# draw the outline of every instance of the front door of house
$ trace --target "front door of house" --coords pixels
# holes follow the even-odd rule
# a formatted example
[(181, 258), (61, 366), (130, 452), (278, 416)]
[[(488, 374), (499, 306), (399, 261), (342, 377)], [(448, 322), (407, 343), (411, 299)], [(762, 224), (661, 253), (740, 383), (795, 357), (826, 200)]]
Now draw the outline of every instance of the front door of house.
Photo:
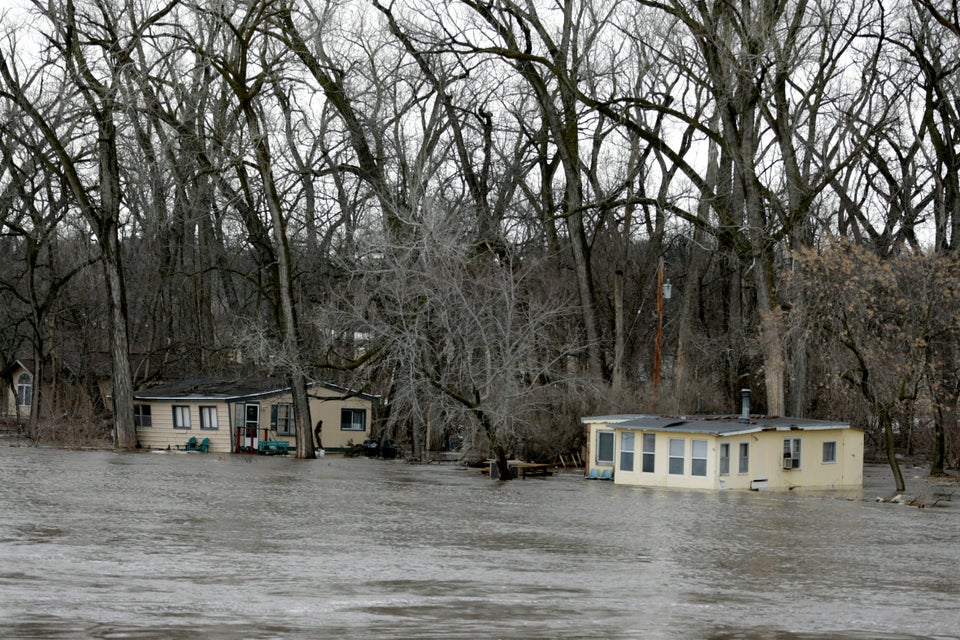
[(247, 403), (238, 408), (237, 414), (238, 414), (237, 428), (238, 450), (247, 450), (256, 451), (258, 444), (258, 433), (260, 421), (260, 407), (258, 403)]

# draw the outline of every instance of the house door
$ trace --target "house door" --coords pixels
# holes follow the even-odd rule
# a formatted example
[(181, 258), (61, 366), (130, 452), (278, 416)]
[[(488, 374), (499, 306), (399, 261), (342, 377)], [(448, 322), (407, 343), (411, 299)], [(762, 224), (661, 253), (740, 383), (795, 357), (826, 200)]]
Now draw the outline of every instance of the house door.
[(256, 403), (248, 403), (237, 407), (237, 450), (256, 450), (258, 446), (258, 433), (260, 421), (260, 406)]

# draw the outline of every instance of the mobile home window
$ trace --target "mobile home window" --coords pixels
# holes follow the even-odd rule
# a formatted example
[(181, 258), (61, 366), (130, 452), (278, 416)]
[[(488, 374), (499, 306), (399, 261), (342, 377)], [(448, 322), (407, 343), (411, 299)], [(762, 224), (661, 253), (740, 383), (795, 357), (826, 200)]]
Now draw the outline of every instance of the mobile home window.
[(785, 438), (783, 452), (784, 468), (800, 469), (801, 463), (801, 442), (800, 438)]
[(365, 431), (366, 427), (366, 411), (362, 409), (341, 409), (341, 430), (354, 431)]
[(748, 442), (741, 442), (739, 445), (739, 460), (738, 473), (743, 474), (749, 473), (749, 460), (750, 446)]
[(144, 404), (134, 404), (134, 420), (136, 428), (148, 427), (152, 426), (151, 406)]
[(32, 375), (23, 371), (17, 378), (17, 401), (19, 406), (32, 406), (32, 394), (33, 390), (32, 386)]
[(720, 453), (719, 460), (719, 475), (729, 475), (730, 469), (730, 443), (721, 443), (719, 449)]
[(701, 476), (705, 477), (707, 474), (707, 441), (701, 440), (692, 440), (691, 463), (691, 475), (696, 476)]
[(175, 405), (172, 407), (173, 415), (173, 426), (177, 429), (191, 429), (189, 406), (181, 405)]
[(597, 433), (597, 451), (596, 462), (599, 464), (613, 464), (614, 456), (614, 434), (610, 431), (601, 431)]
[(621, 448), (620, 469), (624, 471), (634, 471), (634, 450), (635, 434), (632, 432), (623, 432), (621, 435)]
[(683, 439), (675, 439), (671, 438), (669, 441), (669, 462), (668, 473), (674, 475), (683, 475), (684, 471), (685, 443)]
[(272, 425), (279, 435), (285, 435), (290, 436), (295, 435), (295, 429), (293, 421), (293, 408), (291, 403), (279, 403), (272, 406)]
[(834, 441), (823, 442), (823, 463), (836, 463), (837, 459), (837, 443)]
[(642, 444), (643, 449), (642, 458), (642, 471), (646, 473), (653, 473), (655, 468), (655, 456), (656, 436), (652, 433), (643, 433)]
[(200, 414), (200, 425), (201, 429), (214, 430), (218, 429), (217, 408), (214, 406), (202, 406), (199, 408)]

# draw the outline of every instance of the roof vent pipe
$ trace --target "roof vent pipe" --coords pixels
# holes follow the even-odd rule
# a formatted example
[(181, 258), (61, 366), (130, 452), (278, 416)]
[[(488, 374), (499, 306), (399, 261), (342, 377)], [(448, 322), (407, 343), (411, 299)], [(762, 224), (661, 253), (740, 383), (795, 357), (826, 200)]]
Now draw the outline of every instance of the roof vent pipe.
[(750, 418), (750, 407), (751, 389), (745, 388), (741, 390), (741, 413), (740, 420), (744, 422), (749, 422)]

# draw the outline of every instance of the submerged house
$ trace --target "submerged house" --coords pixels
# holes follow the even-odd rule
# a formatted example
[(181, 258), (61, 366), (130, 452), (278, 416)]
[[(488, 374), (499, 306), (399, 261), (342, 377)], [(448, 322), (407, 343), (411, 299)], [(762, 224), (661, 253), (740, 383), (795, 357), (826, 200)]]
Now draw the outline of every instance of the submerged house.
[(612, 415), (581, 418), (588, 431), (588, 465), (600, 471), (612, 470), (614, 483), (642, 486), (712, 489), (771, 489), (860, 487), (863, 479), (863, 432), (842, 422), (780, 417), (771, 418), (749, 415), (749, 396), (745, 394), (744, 409), (740, 416), (700, 416), (678, 417), (647, 415)]
[[(276, 379), (262, 378), (242, 381), (202, 378), (144, 389), (134, 394), (134, 409), (138, 441), (141, 447), (151, 449), (181, 448), (191, 437), (208, 440), (210, 452), (231, 452), (256, 451), (260, 441), (285, 440), (295, 447), (296, 439), (291, 389)], [(315, 429), (319, 428), (320, 440), (316, 445), (335, 451), (361, 444), (371, 436), (373, 410), (380, 397), (355, 391), (330, 383), (316, 382), (308, 385), (311, 414)]]

